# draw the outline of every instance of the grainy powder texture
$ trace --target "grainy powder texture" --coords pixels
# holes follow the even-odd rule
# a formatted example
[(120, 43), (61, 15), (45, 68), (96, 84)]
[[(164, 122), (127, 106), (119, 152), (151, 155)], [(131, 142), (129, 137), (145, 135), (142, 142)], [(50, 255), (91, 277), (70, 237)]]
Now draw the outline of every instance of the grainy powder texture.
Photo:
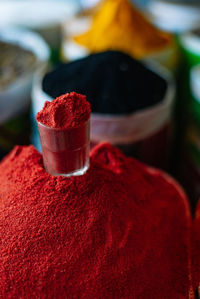
[(0, 165), (0, 298), (64, 298), (105, 299), (109, 298), (160, 299), (187, 299), (190, 287), (189, 258), (188, 254), (189, 246), (190, 212), (184, 194), (177, 188), (172, 180), (164, 176), (161, 172), (151, 169), (131, 158), (127, 158), (109, 144), (104, 144), (95, 148), (91, 154), (91, 162), (89, 171), (83, 176), (66, 178), (62, 177), (53, 177), (45, 172), (42, 162), (42, 157), (32, 146), (24, 147), (17, 147), (6, 157)]
[(70, 92), (60, 96), (51, 102), (46, 101), (44, 107), (37, 115), (37, 120), (45, 125), (49, 126), (49, 127), (62, 129), (78, 127), (88, 120), (90, 116), (90, 104), (86, 101), (86, 97), (84, 95), (78, 94), (74, 92)]
[(199, 296), (200, 294), (200, 201), (199, 201), (196, 209), (196, 213), (195, 218), (193, 223), (192, 238), (192, 255), (193, 259), (192, 260), (192, 270), (194, 287), (196, 290), (199, 286)]

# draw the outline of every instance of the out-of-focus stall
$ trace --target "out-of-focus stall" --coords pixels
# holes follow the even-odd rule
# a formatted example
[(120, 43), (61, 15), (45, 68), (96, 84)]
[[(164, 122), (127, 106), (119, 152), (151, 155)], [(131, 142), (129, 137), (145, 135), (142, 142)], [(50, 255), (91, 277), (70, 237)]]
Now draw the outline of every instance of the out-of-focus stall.
[(48, 65), (56, 63), (60, 60), (59, 55), (61, 40), (61, 25), (63, 20), (77, 12), (79, 5), (73, 1), (23, 1), (24, 0), (16, 1), (0, 1), (0, 96), (0, 158), (11, 150), (14, 145), (19, 144), (29, 144), (31, 131), (30, 116), (30, 109), (32, 82), (35, 75), (45, 69)]

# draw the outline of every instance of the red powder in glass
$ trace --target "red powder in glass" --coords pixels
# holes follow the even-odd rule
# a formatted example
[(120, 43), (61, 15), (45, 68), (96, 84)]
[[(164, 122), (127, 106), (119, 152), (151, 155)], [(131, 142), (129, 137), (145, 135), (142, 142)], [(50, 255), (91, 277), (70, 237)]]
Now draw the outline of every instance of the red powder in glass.
[(46, 101), (43, 109), (37, 115), (37, 120), (43, 124), (53, 128), (58, 128), (63, 129), (70, 128), (74, 128), (79, 126), (86, 122), (89, 119), (91, 110), (89, 102), (86, 101), (86, 96), (73, 92), (62, 95), (51, 102)]
[(66, 178), (62, 177), (53, 177), (45, 172), (42, 162), (42, 157), (32, 146), (26, 147), (16, 147), (4, 160), (0, 165), (0, 298), (74, 298), (95, 299), (99, 298), (176, 299), (188, 298), (190, 284), (189, 261), (189, 231), (191, 222), (188, 204), (184, 195), (179, 187), (174, 182), (159, 171), (151, 169), (133, 159), (124, 157), (121, 152), (110, 145), (106, 144), (97, 147), (92, 151), (90, 168), (84, 176)]
[(51, 175), (68, 175), (87, 168), (89, 163), (88, 159), (89, 151), (89, 119), (91, 110), (90, 105), (86, 100), (86, 97), (80, 94), (73, 92), (61, 96), (50, 102), (45, 102), (44, 108), (37, 115), (38, 126), (41, 142), (45, 168)]

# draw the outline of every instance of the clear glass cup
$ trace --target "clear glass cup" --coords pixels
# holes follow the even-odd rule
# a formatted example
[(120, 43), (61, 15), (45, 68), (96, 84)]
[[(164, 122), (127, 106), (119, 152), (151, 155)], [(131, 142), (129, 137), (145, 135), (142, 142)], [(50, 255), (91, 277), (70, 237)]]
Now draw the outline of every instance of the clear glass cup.
[(54, 176), (75, 176), (84, 174), (87, 170), (89, 166), (90, 135), (90, 122), (89, 120), (79, 127), (63, 129), (55, 128), (50, 127), (38, 122), (38, 127), (42, 149), (44, 166), (48, 173)]

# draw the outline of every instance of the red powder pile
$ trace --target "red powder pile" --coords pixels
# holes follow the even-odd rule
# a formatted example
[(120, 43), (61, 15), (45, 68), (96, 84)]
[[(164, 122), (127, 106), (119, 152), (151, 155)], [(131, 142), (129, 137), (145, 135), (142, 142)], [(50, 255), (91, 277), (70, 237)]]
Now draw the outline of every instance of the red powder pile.
[(89, 119), (91, 110), (89, 102), (86, 101), (86, 96), (73, 92), (62, 95), (51, 102), (46, 101), (43, 110), (37, 114), (37, 120), (47, 126), (54, 128), (58, 128), (62, 129), (78, 127)]
[(193, 279), (194, 289), (199, 289), (199, 297), (200, 295), (200, 200), (199, 202), (196, 211), (196, 213), (195, 218), (193, 223), (192, 238), (192, 258), (193, 256), (192, 263), (192, 267)]
[(150, 169), (133, 159), (125, 157), (116, 149), (110, 145), (105, 144), (95, 148), (91, 154), (91, 166), (84, 176), (66, 178), (62, 177), (53, 177), (46, 173), (43, 167), (41, 155), (31, 146), (27, 147), (16, 147), (4, 160), (0, 165), (0, 298), (64, 298), (105, 299), (109, 298), (160, 299), (187, 299), (190, 287), (189, 258), (189, 232), (191, 219), (187, 202), (184, 195), (171, 179), (167, 178), (159, 171)]

